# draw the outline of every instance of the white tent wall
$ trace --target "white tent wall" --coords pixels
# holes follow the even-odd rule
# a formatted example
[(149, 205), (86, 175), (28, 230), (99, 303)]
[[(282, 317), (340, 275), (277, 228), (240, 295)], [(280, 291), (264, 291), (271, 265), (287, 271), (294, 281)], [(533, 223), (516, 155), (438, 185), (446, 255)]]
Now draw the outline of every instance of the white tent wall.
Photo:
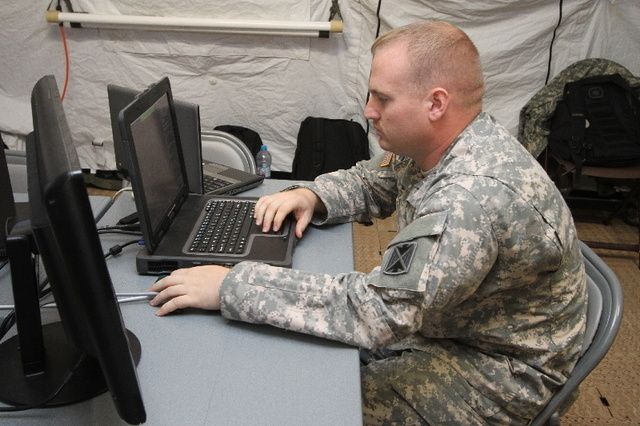
[[(99, 29), (65, 27), (70, 55), (70, 75), (64, 106), (83, 166), (95, 169), (115, 168), (106, 87), (110, 83), (140, 89), (166, 75), (170, 78), (175, 98), (200, 104), (203, 130), (223, 124), (243, 125), (257, 131), (272, 152), (274, 170), (290, 171), (300, 122), (307, 116), (354, 119), (364, 125), (363, 113), (370, 60), (369, 47), (376, 34), (378, 6), (381, 31), (424, 18), (447, 19), (467, 31), (476, 43), (481, 54), (487, 85), (485, 109), (515, 133), (520, 109), (545, 83), (552, 33), (558, 21), (559, 0), (503, 1), (440, 0), (432, 2), (409, 0), (338, 0), (344, 23), (344, 32), (327, 39)], [(0, 130), (5, 141), (13, 148), (22, 149), (24, 137), (31, 130), (30, 91), (37, 79), (46, 74), (55, 74), (61, 92), (65, 81), (64, 51), (58, 26), (46, 23), (44, 17), (49, 0), (24, 0), (3, 3), (0, 50)], [(575, 61), (589, 57), (602, 57), (618, 62), (640, 76), (640, 6), (638, 0), (571, 0), (562, 2), (562, 22), (556, 34), (551, 65), (551, 77)], [(71, 0), (75, 12), (140, 15), (317, 21), (327, 21), (332, 0), (137, 0)], [(379, 150), (372, 134), (371, 151)]]

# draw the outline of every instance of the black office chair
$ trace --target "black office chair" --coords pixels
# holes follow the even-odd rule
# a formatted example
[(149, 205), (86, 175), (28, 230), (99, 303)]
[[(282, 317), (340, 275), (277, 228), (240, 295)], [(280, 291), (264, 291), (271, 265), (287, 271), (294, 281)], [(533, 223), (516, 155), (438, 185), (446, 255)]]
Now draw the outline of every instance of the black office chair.
[(580, 384), (604, 357), (611, 347), (618, 332), (622, 317), (623, 301), (622, 289), (614, 272), (585, 244), (580, 242), (581, 251), (584, 259), (587, 276), (588, 295), (587, 322), (585, 338), (581, 357), (566, 382), (551, 399), (544, 408), (531, 422), (531, 426), (550, 425), (558, 425), (560, 421), (558, 410), (569, 400)]

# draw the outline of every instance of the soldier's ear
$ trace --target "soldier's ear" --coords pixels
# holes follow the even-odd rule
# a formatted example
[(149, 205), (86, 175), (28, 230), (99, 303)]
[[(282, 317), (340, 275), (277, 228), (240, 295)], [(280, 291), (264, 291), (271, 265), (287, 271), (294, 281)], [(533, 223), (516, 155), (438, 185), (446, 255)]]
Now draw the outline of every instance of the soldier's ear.
[(427, 111), (428, 118), (432, 121), (436, 121), (440, 119), (445, 113), (449, 105), (450, 97), (449, 93), (445, 88), (438, 87), (431, 89), (425, 100), (425, 104)]

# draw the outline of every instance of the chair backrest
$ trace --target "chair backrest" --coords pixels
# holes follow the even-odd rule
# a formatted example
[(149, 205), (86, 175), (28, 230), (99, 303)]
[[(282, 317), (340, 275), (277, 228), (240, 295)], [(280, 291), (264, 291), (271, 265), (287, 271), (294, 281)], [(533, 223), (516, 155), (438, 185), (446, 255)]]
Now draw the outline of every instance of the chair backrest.
[(621, 286), (614, 272), (587, 246), (580, 241), (580, 246), (586, 268), (589, 300), (587, 312), (587, 326), (583, 348), (583, 353), (566, 382), (551, 399), (545, 407), (531, 423), (532, 426), (543, 425), (553, 416), (565, 400), (577, 389), (579, 385), (598, 364), (609, 350), (615, 339), (622, 319), (623, 297)]
[(588, 295), (587, 320), (584, 338), (582, 346), (581, 356), (584, 355), (591, 345), (598, 329), (603, 309), (603, 298), (602, 293), (597, 285), (590, 276), (587, 276), (587, 291)]
[(202, 149), (202, 156), (203, 160), (211, 161), (251, 173), (256, 174), (256, 168), (255, 160), (248, 147), (238, 138), (226, 132), (215, 130), (211, 131), (201, 131)]

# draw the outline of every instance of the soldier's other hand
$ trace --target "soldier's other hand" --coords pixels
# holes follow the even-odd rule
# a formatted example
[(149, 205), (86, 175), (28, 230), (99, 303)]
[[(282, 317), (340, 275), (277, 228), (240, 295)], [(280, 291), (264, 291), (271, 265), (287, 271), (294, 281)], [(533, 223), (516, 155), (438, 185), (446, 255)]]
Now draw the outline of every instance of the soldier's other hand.
[(228, 268), (215, 265), (206, 265), (176, 270), (169, 275), (156, 282), (149, 290), (159, 292), (150, 302), (150, 306), (160, 306), (155, 315), (162, 316), (179, 309), (192, 308), (220, 310), (220, 297), (219, 292), (221, 283), (229, 272)]

